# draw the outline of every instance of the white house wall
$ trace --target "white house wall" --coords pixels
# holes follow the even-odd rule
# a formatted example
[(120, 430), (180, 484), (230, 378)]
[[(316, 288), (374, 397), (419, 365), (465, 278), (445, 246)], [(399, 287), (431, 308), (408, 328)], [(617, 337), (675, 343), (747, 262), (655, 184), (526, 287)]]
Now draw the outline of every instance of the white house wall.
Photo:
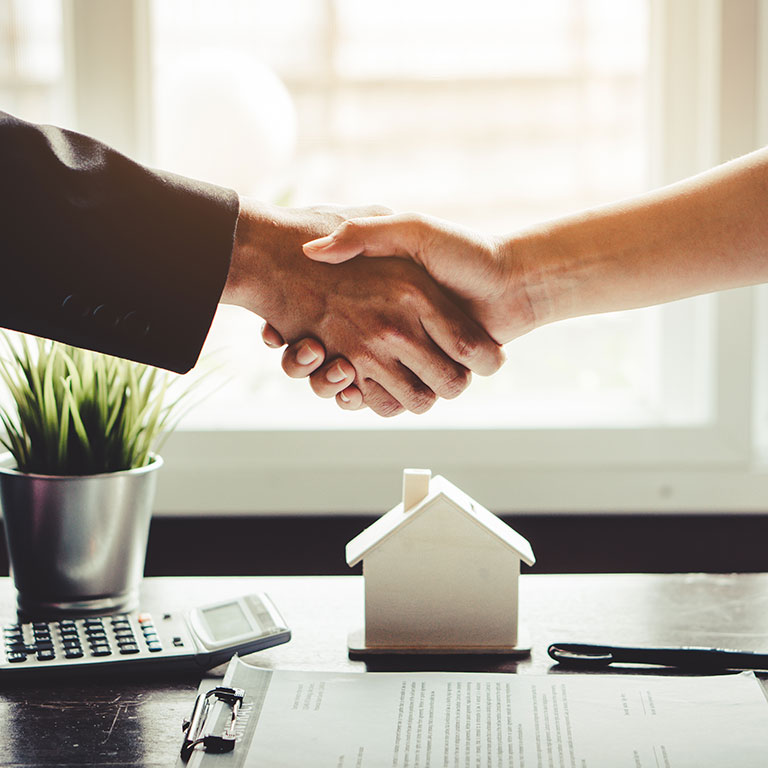
[(438, 647), (469, 646), (508, 646), (517, 643), (517, 623), (519, 558), (482, 528), (454, 509), (450, 503), (441, 498), (366, 556), (364, 562), (366, 627), (366, 644), (370, 646)]

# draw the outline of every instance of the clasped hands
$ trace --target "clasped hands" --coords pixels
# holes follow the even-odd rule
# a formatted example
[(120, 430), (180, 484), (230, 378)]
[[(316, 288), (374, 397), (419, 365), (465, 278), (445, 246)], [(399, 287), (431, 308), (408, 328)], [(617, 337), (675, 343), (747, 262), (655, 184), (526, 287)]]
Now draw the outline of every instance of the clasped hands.
[[(336, 397), (341, 408), (356, 409), (365, 404), (381, 416), (391, 416), (406, 410), (422, 414), (440, 397), (453, 399), (469, 385), (472, 372), (484, 375), (495, 373), (505, 360), (501, 344), (526, 330), (523, 311), (513, 324), (498, 300), (513, 275), (506, 275), (493, 243), (447, 224), (415, 215), (394, 215), (379, 207), (346, 208), (325, 206), (297, 209), (281, 208), (242, 198), (229, 276), (221, 301), (240, 305), (260, 315), (266, 322), (262, 337), (269, 346), (288, 345), (283, 357), (283, 369), (291, 377), (309, 376), (313, 390), (322, 397)], [(467, 256), (471, 255), (471, 270), (465, 267)]]

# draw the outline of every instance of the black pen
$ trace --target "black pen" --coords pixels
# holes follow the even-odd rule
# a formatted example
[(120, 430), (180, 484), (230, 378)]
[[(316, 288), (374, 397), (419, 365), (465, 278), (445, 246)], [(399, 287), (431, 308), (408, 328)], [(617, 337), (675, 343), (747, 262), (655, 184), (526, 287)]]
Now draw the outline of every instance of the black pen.
[(768, 670), (768, 654), (748, 651), (701, 647), (637, 647), (566, 643), (552, 643), (548, 649), (549, 656), (561, 664), (586, 668), (600, 668), (616, 663), (657, 665), (684, 669), (717, 671), (732, 670)]

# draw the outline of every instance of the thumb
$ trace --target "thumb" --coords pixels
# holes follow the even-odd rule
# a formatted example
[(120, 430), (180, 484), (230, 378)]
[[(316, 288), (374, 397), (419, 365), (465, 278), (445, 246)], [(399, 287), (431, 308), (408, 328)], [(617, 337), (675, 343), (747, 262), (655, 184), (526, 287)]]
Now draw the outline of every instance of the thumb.
[(340, 263), (361, 255), (372, 257), (399, 256), (411, 259), (417, 251), (416, 245), (417, 241), (415, 229), (407, 219), (398, 215), (350, 219), (344, 222), (330, 234), (307, 243), (303, 247), (305, 255), (314, 260), (329, 263)]

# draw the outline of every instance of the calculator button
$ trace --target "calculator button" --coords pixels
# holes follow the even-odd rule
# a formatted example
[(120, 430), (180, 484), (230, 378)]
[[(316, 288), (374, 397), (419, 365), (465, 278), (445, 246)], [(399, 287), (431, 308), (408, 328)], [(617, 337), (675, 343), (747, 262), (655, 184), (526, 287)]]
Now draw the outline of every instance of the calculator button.
[(32, 625), (33, 629), (36, 630), (44, 629), (47, 630), (48, 628), (48, 624), (49, 623), (40, 621), (41, 622), (33, 622)]
[(87, 635), (103, 635), (106, 633), (105, 628), (101, 625), (96, 626), (87, 626), (84, 630)]
[(152, 617), (150, 613), (140, 613), (137, 618), (138, 622), (143, 625), (147, 623), (152, 623)]
[(80, 648), (65, 648), (64, 652), (64, 656), (68, 659), (80, 658), (84, 656), (84, 651)]
[(162, 651), (162, 645), (158, 642), (149, 642), (148, 644), (147, 642), (147, 647), (150, 652), (157, 652)]
[(36, 655), (37, 660), (44, 661), (51, 660), (55, 658), (55, 652), (51, 649), (46, 649), (44, 650), (39, 650)]
[(7, 653), (27, 653), (27, 647), (22, 640), (21, 642), (7, 643), (5, 647)]
[(37, 641), (34, 646), (38, 651), (49, 650), (53, 650), (54, 646), (52, 641)]
[(113, 622), (112, 625), (113, 630), (116, 631), (130, 629), (132, 632), (132, 628), (130, 622), (126, 621), (121, 621), (117, 622)]
[(139, 649), (138, 645), (134, 644), (130, 645), (124, 645), (119, 648), (119, 653), (123, 655), (139, 653)]
[(119, 638), (122, 637), (129, 637), (133, 638), (134, 634), (133, 630), (128, 628), (124, 629), (116, 629), (114, 632), (115, 637)]
[(183, 647), (184, 645), (182, 638), (177, 636), (173, 638), (172, 642), (175, 647)]
[(17, 663), (26, 661), (27, 657), (25, 653), (15, 652), (6, 653), (6, 658), (9, 663)]
[(159, 637), (156, 633), (152, 632), (153, 633), (146, 633), (144, 634), (144, 638), (147, 643), (159, 641)]
[(111, 648), (107, 647), (100, 646), (100, 647), (91, 649), (91, 655), (96, 657), (107, 656), (112, 654)]
[(81, 647), (81, 644), (79, 640), (75, 638), (71, 639), (62, 639), (62, 645), (65, 649), (68, 648), (74, 648)]

